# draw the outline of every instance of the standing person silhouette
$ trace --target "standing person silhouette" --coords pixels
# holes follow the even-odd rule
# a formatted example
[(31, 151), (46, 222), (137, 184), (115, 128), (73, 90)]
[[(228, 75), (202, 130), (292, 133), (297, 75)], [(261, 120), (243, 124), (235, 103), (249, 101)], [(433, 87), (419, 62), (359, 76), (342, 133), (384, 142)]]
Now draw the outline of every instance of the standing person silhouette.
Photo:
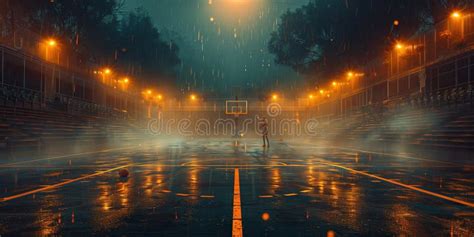
[(270, 147), (270, 145), (268, 135), (268, 122), (266, 118), (264, 117), (260, 118), (259, 119), (260, 125), (259, 127), (262, 134), (263, 143), (263, 147)]

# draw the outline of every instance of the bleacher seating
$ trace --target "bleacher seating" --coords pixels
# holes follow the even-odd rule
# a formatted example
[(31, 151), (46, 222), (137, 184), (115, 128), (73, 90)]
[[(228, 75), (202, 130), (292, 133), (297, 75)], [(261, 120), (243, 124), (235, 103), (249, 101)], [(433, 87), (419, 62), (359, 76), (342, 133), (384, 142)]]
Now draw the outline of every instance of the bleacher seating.
[(0, 142), (0, 149), (8, 149), (16, 147), (36, 147), (38, 144), (38, 139), (33, 138), (27, 134), (23, 133), (17, 129), (13, 128), (7, 123), (1, 120), (0, 121), (0, 135), (1, 133)]
[(412, 142), (416, 137), (440, 125), (453, 115), (451, 112), (437, 109), (410, 109), (399, 109), (391, 112), (384, 116), (383, 120), (369, 119), (362, 125), (352, 130), (350, 134), (353, 139), (359, 139), (367, 141), (403, 142), (408, 143)]
[(341, 141), (343, 140), (351, 142), (373, 143), (380, 142), (391, 144), (400, 144), (472, 149), (474, 148), (474, 110), (472, 110), (470, 87), (452, 89), (430, 95), (426, 95), (411, 96), (399, 101), (389, 109), (383, 113), (372, 111), (366, 108), (349, 116), (336, 118), (324, 124), (328, 131), (332, 131), (329, 137)]
[(474, 113), (472, 112), (466, 114), (459, 113), (461, 114), (455, 118), (442, 126), (422, 135), (421, 137), (417, 139), (417, 143), (423, 145), (446, 147), (463, 148), (470, 149), (474, 148)]
[(61, 112), (55, 111), (36, 110), (25, 108), (18, 108), (6, 106), (0, 107), (0, 141), (4, 139), (3, 146), (8, 148), (21, 147), (28, 147), (66, 142), (94, 143), (112, 141), (125, 142), (138, 140), (143, 131), (130, 125), (128, 121), (121, 119), (106, 119), (98, 117), (81, 115), (73, 115)]
[(11, 86), (3, 85), (0, 89), (0, 101), (3, 106), (21, 107), (28, 108), (39, 108), (41, 103), (41, 95), (36, 91), (17, 87)]

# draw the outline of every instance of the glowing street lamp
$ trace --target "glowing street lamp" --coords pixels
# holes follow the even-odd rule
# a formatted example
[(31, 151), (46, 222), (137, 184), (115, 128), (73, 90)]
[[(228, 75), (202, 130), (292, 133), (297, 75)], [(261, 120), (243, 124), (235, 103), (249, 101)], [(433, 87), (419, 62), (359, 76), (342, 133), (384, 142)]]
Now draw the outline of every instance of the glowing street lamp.
[(451, 13), (451, 17), (457, 19), (461, 17), (462, 16), (460, 12), (459, 11), (455, 11)]
[(348, 79), (349, 80), (356, 77), (360, 77), (365, 75), (364, 73), (358, 72), (349, 71), (346, 75)]
[[(49, 58), (49, 50), (51, 50), (55, 49), (57, 45), (57, 41), (51, 38), (46, 40), (45, 41), (45, 58), (48, 62)], [(57, 62), (59, 65), (59, 51), (57, 51)]]
[(457, 22), (455, 23), (460, 23), (461, 34), (461, 38), (464, 39), (465, 31), (464, 33), (465, 29), (464, 22), (462, 13), (458, 11), (455, 11), (451, 13), (451, 18), (455, 20)]
[(404, 45), (400, 43), (397, 43), (395, 46), (396, 49), (399, 50), (403, 49)]
[(57, 42), (53, 39), (49, 39), (47, 42), (48, 46), (53, 47), (57, 45)]
[(313, 94), (309, 94), (308, 97), (310, 99), (314, 99), (314, 95)]
[(274, 101), (278, 99), (278, 95), (277, 94), (273, 94), (271, 98), (273, 99), (271, 100), (275, 100)]
[(128, 84), (129, 86), (130, 81), (128, 77), (126, 77), (120, 80), (118, 80), (118, 82), (122, 90), (126, 91), (128, 88)]
[(191, 94), (190, 97), (191, 100), (193, 101), (197, 100), (197, 96), (195, 94)]
[(336, 87), (337, 86), (337, 82), (335, 81), (333, 81), (332, 84), (332, 86)]
[(324, 90), (320, 89), (322, 90), (319, 90), (320, 94), (324, 94)]
[(111, 74), (112, 74), (112, 73), (111, 69), (107, 68), (103, 68), (103, 69), (98, 72), (98, 73), (102, 75), (102, 83), (106, 84), (110, 84), (113, 82), (110, 82), (109, 78), (106, 77)]

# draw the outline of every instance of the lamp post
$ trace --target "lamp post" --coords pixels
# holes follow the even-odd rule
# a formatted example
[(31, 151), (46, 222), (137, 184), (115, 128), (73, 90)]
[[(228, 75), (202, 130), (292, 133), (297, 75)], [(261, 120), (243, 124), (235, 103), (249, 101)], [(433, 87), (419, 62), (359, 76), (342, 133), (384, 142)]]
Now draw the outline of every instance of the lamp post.
[(108, 81), (108, 79), (111, 79), (108, 77), (106, 77), (112, 74), (112, 70), (108, 68), (105, 68), (102, 72), (103, 79), (103, 83), (107, 85), (107, 84), (111, 84)]
[(458, 11), (453, 11), (455, 12), (452, 12), (450, 17), (455, 21), (460, 21), (461, 33), (461, 39), (464, 40), (464, 18), (462, 14)]
[[(56, 40), (52, 39), (47, 39), (45, 43), (45, 58), (47, 62), (49, 59), (49, 51), (53, 49), (57, 49), (57, 45), (58, 45)], [(59, 51), (57, 51), (57, 64), (59, 64)]]
[(145, 99), (147, 103), (148, 101), (147, 114), (147, 118), (151, 119), (151, 115), (152, 99), (152, 90), (146, 90), (145, 93)]

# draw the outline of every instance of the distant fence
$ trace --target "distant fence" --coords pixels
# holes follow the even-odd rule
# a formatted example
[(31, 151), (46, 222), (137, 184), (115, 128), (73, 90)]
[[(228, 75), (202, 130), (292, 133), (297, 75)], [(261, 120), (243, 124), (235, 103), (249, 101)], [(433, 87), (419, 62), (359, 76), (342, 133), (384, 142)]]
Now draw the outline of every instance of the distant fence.
[(314, 105), (313, 109), (321, 116), (331, 115), (336, 116), (342, 116), (365, 107), (377, 104), (386, 104), (414, 97), (421, 97), (428, 98), (435, 94), (452, 94), (453, 88), (457, 93), (468, 92), (474, 83), (474, 14), (463, 14), (456, 17), (451, 17), (435, 26), (431, 31), (417, 35), (410, 39), (400, 41), (398, 45), (383, 57), (366, 66), (360, 76), (338, 86), (332, 92), (330, 97), (321, 97)]
[(48, 107), (53, 109), (57, 109), (72, 113), (82, 113), (91, 114), (99, 116), (107, 116), (134, 117), (138, 116), (140, 103), (139, 98), (133, 95), (102, 84), (86, 71), (74, 71), (57, 64), (49, 62), (35, 56), (0, 45), (0, 87), (2, 100), (5, 105), (35, 107), (40, 109)]

